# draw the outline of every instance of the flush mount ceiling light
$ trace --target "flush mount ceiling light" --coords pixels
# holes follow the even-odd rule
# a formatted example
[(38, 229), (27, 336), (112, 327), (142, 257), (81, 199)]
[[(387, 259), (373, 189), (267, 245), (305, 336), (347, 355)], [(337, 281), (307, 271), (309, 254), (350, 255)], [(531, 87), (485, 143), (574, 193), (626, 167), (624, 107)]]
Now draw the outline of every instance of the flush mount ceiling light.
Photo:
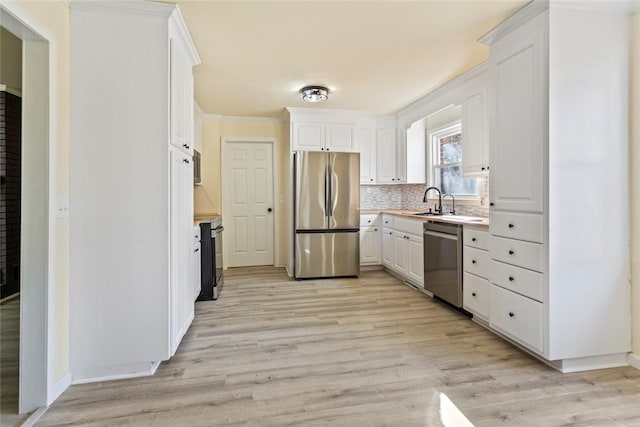
[(299, 93), (302, 93), (303, 100), (310, 102), (322, 102), (327, 100), (329, 91), (328, 88), (321, 86), (308, 86), (301, 89)]

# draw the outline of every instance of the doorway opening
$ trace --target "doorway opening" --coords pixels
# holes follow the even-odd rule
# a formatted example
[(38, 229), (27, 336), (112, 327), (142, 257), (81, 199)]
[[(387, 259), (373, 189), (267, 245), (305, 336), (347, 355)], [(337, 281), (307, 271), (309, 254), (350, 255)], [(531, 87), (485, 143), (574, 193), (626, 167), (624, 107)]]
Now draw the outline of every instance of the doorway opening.
[[(11, 378), (12, 400), (6, 408), (11, 414), (5, 414), (5, 401), (2, 402), (2, 426), (6, 423), (20, 424), (33, 412), (48, 405), (54, 398), (52, 383), (49, 352), (51, 347), (49, 325), (49, 317), (53, 313), (49, 297), (54, 268), (52, 245), (56, 226), (49, 203), (55, 190), (52, 185), (55, 168), (49, 153), (55, 153), (55, 142), (49, 131), (55, 111), (50, 110), (50, 59), (54, 59), (55, 39), (49, 34), (43, 35), (24, 10), (12, 4), (2, 4), (0, 8), (0, 84), (3, 88), (4, 107), (1, 120), (5, 141), (2, 149), (4, 162), (2, 196), (4, 219), (2, 240), (6, 240), (6, 262), (1, 262), (7, 288), (1, 292), (20, 296), (10, 298), (10, 304), (17, 300), (13, 311), (7, 304), (0, 305), (2, 313), (2, 349), (13, 350), (12, 362), (2, 365), (12, 367), (5, 375)], [(12, 332), (5, 333), (5, 315), (13, 320)], [(6, 385), (4, 368), (2, 374), (3, 400)], [(21, 119), (18, 125), (16, 115)]]

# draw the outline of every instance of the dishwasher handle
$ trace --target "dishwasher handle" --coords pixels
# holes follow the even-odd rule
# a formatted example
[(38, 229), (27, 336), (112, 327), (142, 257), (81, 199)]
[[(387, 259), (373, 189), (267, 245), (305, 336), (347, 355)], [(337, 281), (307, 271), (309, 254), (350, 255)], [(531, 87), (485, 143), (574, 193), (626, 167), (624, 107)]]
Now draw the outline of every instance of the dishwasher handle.
[(458, 235), (456, 234), (450, 234), (442, 233), (431, 231), (424, 231), (424, 235), (435, 236), (433, 237), (443, 238), (456, 241), (458, 240)]

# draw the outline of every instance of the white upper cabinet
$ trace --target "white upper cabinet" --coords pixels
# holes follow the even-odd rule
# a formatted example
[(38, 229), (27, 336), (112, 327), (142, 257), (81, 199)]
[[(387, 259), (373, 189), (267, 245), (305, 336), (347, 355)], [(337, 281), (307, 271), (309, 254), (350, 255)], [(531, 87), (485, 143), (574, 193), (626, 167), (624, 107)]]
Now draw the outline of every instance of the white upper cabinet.
[(471, 78), (462, 85), (462, 134), (463, 144), (462, 173), (466, 176), (483, 176), (489, 173), (489, 145), (488, 92), (489, 76), (486, 70)]
[(543, 118), (547, 88), (547, 63), (545, 53), (545, 27), (533, 31), (529, 28), (521, 27), (508, 37), (503, 38), (491, 46), (490, 69), (490, 88), (493, 125), (491, 136), (491, 172), (490, 177), (491, 199), (493, 209), (526, 212), (543, 212), (543, 206), (545, 124)]
[(356, 127), (357, 117), (354, 112), (343, 110), (317, 110), (294, 108), (288, 108), (291, 124), (291, 146), (293, 151), (326, 151), (349, 152), (357, 151), (356, 136)]
[(377, 162), (376, 173), (376, 179), (377, 183), (396, 183), (400, 181), (398, 175), (398, 161), (396, 141), (396, 128), (384, 128), (376, 131)]
[(376, 179), (376, 148), (375, 129), (371, 128), (358, 128), (357, 133), (357, 146), (360, 153), (360, 184), (374, 184)]
[(325, 125), (325, 149), (333, 151), (346, 152), (355, 151), (355, 133), (356, 129), (354, 123), (335, 123), (327, 122)]
[(170, 32), (170, 63), (171, 71), (170, 76), (171, 118), (170, 122), (171, 132), (171, 136), (170, 141), (173, 146), (191, 155), (193, 154), (194, 145), (193, 134), (193, 84), (192, 65), (191, 61), (188, 57), (184, 45), (175, 35)]
[(292, 122), (292, 134), (294, 150), (313, 151), (319, 151), (324, 150), (324, 123), (320, 122)]

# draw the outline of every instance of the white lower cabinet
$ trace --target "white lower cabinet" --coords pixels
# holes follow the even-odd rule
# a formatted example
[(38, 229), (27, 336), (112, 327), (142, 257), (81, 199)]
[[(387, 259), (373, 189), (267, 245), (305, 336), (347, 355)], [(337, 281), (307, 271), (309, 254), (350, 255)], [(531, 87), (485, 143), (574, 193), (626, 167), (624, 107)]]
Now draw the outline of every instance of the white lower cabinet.
[(392, 229), (388, 228), (383, 228), (382, 243), (382, 261), (383, 265), (388, 267), (393, 268), (394, 262), (394, 233)]
[(463, 239), (464, 243), (463, 252), (463, 308), (485, 321), (489, 321), (490, 303), (490, 295), (489, 272), (491, 259), (488, 251), (490, 234), (487, 229), (479, 226), (465, 225), (463, 229)]
[(381, 264), (381, 239), (380, 214), (362, 214), (360, 217), (360, 265), (377, 265)]
[(489, 321), (490, 295), (490, 285), (488, 280), (466, 272), (463, 275), (463, 308), (486, 321)]
[(490, 306), (490, 326), (508, 336), (523, 345), (539, 353), (543, 352), (543, 304), (513, 292), (504, 289), (495, 285), (491, 285)]
[(421, 288), (424, 286), (424, 279), (423, 262), (424, 264), (423, 238), (421, 232), (424, 221), (398, 217), (391, 217), (388, 215), (383, 215), (383, 223), (392, 227), (383, 227), (382, 233), (382, 261), (384, 266), (403, 279)]

